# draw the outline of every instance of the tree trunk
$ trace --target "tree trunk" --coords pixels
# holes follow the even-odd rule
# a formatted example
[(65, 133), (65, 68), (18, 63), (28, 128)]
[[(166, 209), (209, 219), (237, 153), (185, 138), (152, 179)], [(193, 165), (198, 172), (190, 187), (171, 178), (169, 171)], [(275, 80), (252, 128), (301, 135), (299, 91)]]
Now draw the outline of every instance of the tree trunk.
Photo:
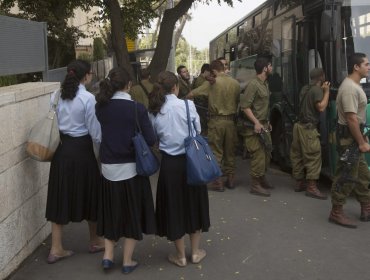
[(111, 24), (112, 45), (116, 58), (118, 66), (120, 66), (126, 69), (130, 75), (132, 80), (135, 80), (135, 77), (133, 69), (130, 63), (127, 47), (126, 41), (124, 37), (123, 24), (123, 20), (121, 16), (121, 10), (119, 5), (118, 0), (103, 0), (108, 9), (110, 14)]
[(151, 75), (152, 79), (156, 81), (157, 74), (164, 70), (165, 70), (168, 62), (168, 58), (171, 50), (172, 39), (175, 26), (177, 20), (187, 12), (190, 8), (192, 4), (195, 0), (181, 0), (174, 8), (165, 10), (163, 18), (160, 27), (156, 49), (151, 62), (148, 68), (149, 68)]
[(175, 48), (177, 47), (179, 40), (181, 36), (182, 32), (189, 17), (186, 13), (185, 15), (181, 17), (180, 23), (178, 27), (175, 32), (175, 36), (174, 40), (175, 42), (174, 44)]

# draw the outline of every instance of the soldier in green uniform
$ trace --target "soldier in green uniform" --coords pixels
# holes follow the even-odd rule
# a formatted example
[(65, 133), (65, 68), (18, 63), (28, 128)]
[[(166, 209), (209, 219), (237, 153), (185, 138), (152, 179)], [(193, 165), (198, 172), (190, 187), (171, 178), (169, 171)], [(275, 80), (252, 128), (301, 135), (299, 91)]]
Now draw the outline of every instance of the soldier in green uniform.
[(201, 72), (198, 77), (194, 79), (192, 87), (192, 89), (194, 89), (202, 85), (206, 80), (206, 79), (210, 74), (210, 64), (206, 63), (204, 63), (201, 68)]
[[(201, 129), (201, 134), (206, 136), (208, 133), (208, 129), (207, 125), (208, 119), (208, 97), (204, 95), (199, 95), (194, 98), (194, 102), (198, 113), (200, 117)], [(206, 79), (210, 76), (210, 64), (206, 63), (202, 65), (200, 75), (196, 78), (194, 79), (192, 88), (194, 89), (197, 88), (207, 81)]]
[(363, 128), (366, 121), (367, 96), (360, 85), (360, 79), (367, 77), (370, 70), (369, 60), (364, 53), (355, 53), (348, 59), (348, 77), (343, 80), (339, 89), (336, 101), (338, 117), (337, 130), (337, 143), (339, 155), (331, 191), (332, 207), (328, 221), (350, 228), (357, 228), (356, 224), (343, 214), (343, 207), (347, 197), (353, 192), (360, 203), (361, 207), (360, 221), (370, 221), (370, 191), (368, 187), (370, 180), (370, 173), (363, 153), (370, 152), (370, 146), (367, 138), (363, 134)]
[(192, 89), (190, 81), (190, 75), (187, 68), (183, 65), (181, 65), (177, 67), (177, 70), (179, 82), (179, 91), (178, 98), (182, 99), (186, 98), (185, 97), (191, 90)]
[(305, 191), (307, 196), (319, 199), (327, 199), (327, 196), (321, 193), (317, 187), (317, 181), (320, 175), (322, 162), (321, 155), (321, 147), (319, 135), (317, 128), (319, 122), (320, 112), (322, 112), (327, 108), (329, 97), (329, 89), (330, 83), (325, 81), (325, 74), (322, 68), (314, 68), (310, 73), (311, 83), (303, 87), (300, 94), (300, 108), (299, 121), (294, 124), (293, 133), (293, 140), (291, 145), (290, 156), (292, 167), (292, 175), (297, 180), (295, 190), (296, 192)]
[(150, 73), (147, 68), (140, 70), (140, 73), (141, 81), (130, 89), (130, 94), (133, 100), (143, 104), (147, 109), (148, 107), (149, 102), (148, 97), (149, 93), (153, 90), (153, 85), (150, 81)]
[[(235, 161), (236, 127), (234, 122), (240, 95), (240, 89), (239, 84), (236, 80), (224, 73), (224, 66), (220, 61), (216, 60), (211, 62), (210, 67), (212, 73), (215, 77), (213, 81), (204, 83), (199, 87), (193, 90), (188, 96), (188, 98), (194, 97), (200, 95), (204, 95), (208, 96), (208, 109), (209, 113), (208, 130), (208, 135), (209, 143), (224, 173), (227, 177), (226, 187), (233, 189), (234, 187)], [(214, 182), (214, 190), (219, 191), (224, 191), (224, 184), (221, 177)]]
[(246, 120), (242, 129), (241, 134), (244, 138), (244, 144), (248, 151), (251, 157), (251, 167), (250, 171), (251, 179), (251, 186), (250, 193), (263, 196), (270, 196), (269, 189), (273, 188), (267, 181), (265, 176), (271, 157), (271, 144), (270, 125), (268, 120), (269, 116), (269, 100), (270, 94), (267, 79), (273, 70), (270, 57), (262, 56), (258, 56), (254, 64), (254, 67), (257, 75), (248, 84), (243, 95), (241, 95), (240, 106), (241, 109), (245, 115)]

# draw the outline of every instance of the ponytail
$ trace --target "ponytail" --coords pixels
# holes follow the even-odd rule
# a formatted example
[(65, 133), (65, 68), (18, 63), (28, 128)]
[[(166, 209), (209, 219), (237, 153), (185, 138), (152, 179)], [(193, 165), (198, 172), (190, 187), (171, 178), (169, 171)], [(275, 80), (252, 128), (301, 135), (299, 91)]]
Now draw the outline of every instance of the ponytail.
[(61, 97), (63, 100), (68, 99), (73, 100), (77, 93), (79, 86), (79, 85), (83, 79), (91, 70), (91, 66), (89, 62), (82, 60), (75, 60), (70, 63), (67, 67), (67, 73), (63, 82), (62, 81), (61, 90)]

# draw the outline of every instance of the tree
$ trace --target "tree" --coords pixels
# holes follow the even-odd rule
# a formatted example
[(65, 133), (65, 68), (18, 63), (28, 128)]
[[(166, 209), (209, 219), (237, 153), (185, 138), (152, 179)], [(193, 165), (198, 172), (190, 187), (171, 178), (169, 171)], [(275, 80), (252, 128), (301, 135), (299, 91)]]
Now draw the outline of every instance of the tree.
[(125, 68), (133, 79), (135, 78), (134, 72), (131, 66), (126, 43), (125, 36), (132, 39), (135, 39), (138, 33), (140, 28), (150, 25), (150, 20), (156, 16), (152, 7), (152, 3), (157, 1), (141, 0), (132, 1), (128, 0), (122, 0), (121, 3), (117, 0), (103, 0), (104, 8), (102, 15), (102, 18), (106, 20), (110, 19), (111, 29), (112, 47), (115, 53), (118, 66)]
[[(149, 64), (149, 69), (153, 78), (157, 76), (159, 72), (163, 71), (166, 67), (168, 62), (168, 58), (171, 50), (171, 44), (174, 30), (176, 22), (183, 16), (186, 14), (194, 2), (200, 2), (208, 4), (213, 0), (180, 0), (174, 8), (169, 9), (165, 10), (162, 21), (161, 21), (157, 44), (155, 52), (150, 65)], [(224, 2), (232, 7), (233, 4), (233, 0), (217, 0), (218, 4)]]

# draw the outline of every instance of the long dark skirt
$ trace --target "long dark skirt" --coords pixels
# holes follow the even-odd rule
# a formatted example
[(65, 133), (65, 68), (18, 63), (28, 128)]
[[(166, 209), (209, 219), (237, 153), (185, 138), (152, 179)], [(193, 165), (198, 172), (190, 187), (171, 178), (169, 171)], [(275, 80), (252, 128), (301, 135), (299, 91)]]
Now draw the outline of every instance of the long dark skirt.
[(102, 190), (101, 203), (99, 207), (98, 227), (97, 231), (99, 236), (103, 236), (108, 239), (117, 241), (120, 237), (132, 238), (138, 240), (143, 240), (143, 233), (148, 234), (155, 234), (155, 219), (153, 198), (149, 178), (141, 176), (136, 176), (130, 179), (119, 181), (110, 181), (102, 176)]
[(186, 155), (172, 156), (162, 152), (161, 168), (158, 179), (156, 201), (156, 213), (157, 235), (162, 236), (166, 236), (168, 240), (174, 241), (180, 238), (186, 234), (194, 233), (199, 230), (205, 232), (210, 228), (209, 208), (208, 193), (206, 185), (191, 186), (186, 184)]
[(57, 224), (66, 224), (69, 222), (79, 222), (83, 220), (93, 221), (97, 221), (98, 200), (98, 196), (101, 180), (100, 172), (98, 166), (93, 150), (92, 138), (88, 135), (80, 137), (72, 137), (61, 134), (61, 142), (52, 160), (50, 168), (46, 212), (46, 219)]

